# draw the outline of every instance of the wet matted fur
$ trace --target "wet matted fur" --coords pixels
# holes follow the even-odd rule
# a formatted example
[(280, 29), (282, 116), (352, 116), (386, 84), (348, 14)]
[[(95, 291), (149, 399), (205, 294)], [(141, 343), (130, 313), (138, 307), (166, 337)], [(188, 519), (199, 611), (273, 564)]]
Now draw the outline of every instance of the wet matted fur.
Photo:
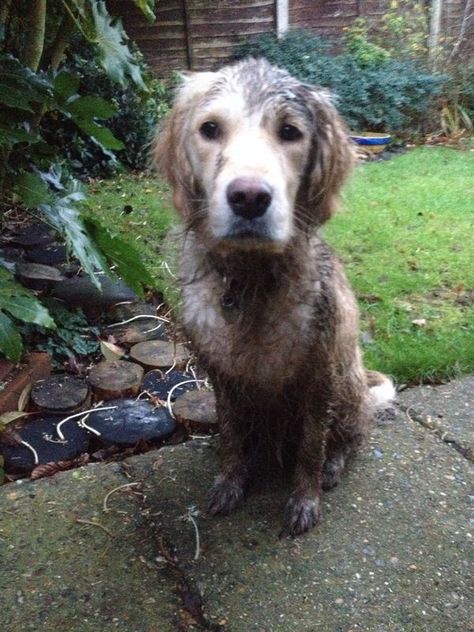
[(339, 260), (318, 234), (318, 228), (335, 212), (339, 190), (353, 166), (354, 154), (346, 129), (326, 91), (305, 85), (263, 60), (248, 59), (214, 72), (196, 73), (184, 78), (171, 111), (157, 135), (154, 150), (155, 163), (171, 184), (175, 206), (186, 226), (181, 255), (182, 319), (215, 388), (220, 426), (221, 473), (210, 494), (210, 513), (229, 513), (241, 502), (258, 461), (272, 453), (280, 464), (293, 463), (293, 489), (286, 506), (283, 525), (286, 533), (297, 534), (307, 531), (320, 520), (320, 493), (338, 483), (348, 458), (366, 437), (376, 407), (393, 396), (393, 384), (384, 376), (364, 371), (358, 344), (358, 309)]

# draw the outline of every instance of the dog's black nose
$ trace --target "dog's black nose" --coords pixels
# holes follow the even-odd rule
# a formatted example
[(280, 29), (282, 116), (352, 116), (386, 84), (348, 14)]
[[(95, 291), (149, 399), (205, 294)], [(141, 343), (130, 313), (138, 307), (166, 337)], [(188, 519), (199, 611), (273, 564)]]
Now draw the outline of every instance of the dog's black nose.
[(262, 216), (266, 211), (272, 200), (272, 191), (271, 187), (257, 178), (249, 177), (241, 177), (234, 180), (227, 186), (227, 199), (230, 207), (235, 214), (246, 219), (253, 219)]

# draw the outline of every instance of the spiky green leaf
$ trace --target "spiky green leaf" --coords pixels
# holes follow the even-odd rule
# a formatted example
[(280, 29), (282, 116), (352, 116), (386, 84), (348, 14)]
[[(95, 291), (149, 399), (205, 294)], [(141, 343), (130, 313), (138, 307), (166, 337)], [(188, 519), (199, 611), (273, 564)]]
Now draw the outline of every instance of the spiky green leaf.
[(149, 22), (154, 22), (156, 18), (154, 11), (155, 5), (155, 0), (133, 0), (135, 5), (140, 9), (145, 16)]
[(74, 181), (70, 185), (69, 190), (65, 195), (56, 197), (52, 203), (41, 205), (40, 209), (57, 229), (67, 238), (68, 243), (84, 269), (90, 276), (96, 286), (101, 287), (94, 272), (108, 268), (106, 261), (91, 239), (81, 217), (77, 204), (86, 197), (80, 189), (78, 183)]
[(141, 90), (147, 90), (142, 78), (140, 68), (135, 62), (127, 43), (128, 39), (122, 25), (121, 19), (113, 17), (108, 13), (105, 2), (101, 0), (90, 0), (90, 4), (94, 29), (92, 40), (99, 48), (99, 58), (100, 62), (109, 76), (123, 86), (126, 86), (130, 78)]
[(154, 286), (154, 281), (150, 274), (141, 261), (137, 251), (129, 243), (118, 237), (113, 235), (94, 218), (89, 217), (84, 221), (89, 232), (106, 257), (110, 261), (116, 266), (116, 270), (119, 276), (123, 278), (128, 285), (139, 294), (143, 294), (143, 286), (146, 285)]

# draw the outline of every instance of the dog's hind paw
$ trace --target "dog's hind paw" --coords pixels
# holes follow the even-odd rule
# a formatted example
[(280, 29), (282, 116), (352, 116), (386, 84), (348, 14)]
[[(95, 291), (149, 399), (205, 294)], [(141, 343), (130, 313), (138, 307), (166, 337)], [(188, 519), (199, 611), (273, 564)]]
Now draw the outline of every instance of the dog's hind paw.
[(223, 477), (218, 477), (215, 482), (211, 490), (208, 506), (208, 512), (213, 515), (220, 514), (229, 514), (242, 502), (244, 494), (243, 488), (239, 485)]
[(319, 522), (321, 518), (320, 501), (319, 496), (313, 497), (305, 496), (291, 495), (286, 505), (284, 513), (282, 535), (287, 535), (296, 536), (304, 533), (310, 530)]
[(324, 464), (322, 474), (322, 490), (327, 491), (338, 485), (345, 467), (345, 456), (341, 453), (337, 453), (326, 459)]

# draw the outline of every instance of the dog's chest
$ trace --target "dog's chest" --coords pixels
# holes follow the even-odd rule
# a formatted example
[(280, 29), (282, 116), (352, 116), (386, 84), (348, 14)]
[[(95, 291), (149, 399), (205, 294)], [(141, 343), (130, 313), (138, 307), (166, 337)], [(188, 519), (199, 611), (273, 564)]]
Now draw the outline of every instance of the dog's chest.
[(205, 281), (199, 281), (183, 289), (183, 315), (184, 323), (199, 353), (213, 369), (233, 379), (242, 380), (271, 388), (277, 388), (290, 380), (300, 371), (308, 352), (313, 311), (307, 292), (288, 294), (282, 291), (251, 304), (235, 296), (235, 304), (225, 306), (226, 295), (218, 278), (211, 284), (208, 277)]

